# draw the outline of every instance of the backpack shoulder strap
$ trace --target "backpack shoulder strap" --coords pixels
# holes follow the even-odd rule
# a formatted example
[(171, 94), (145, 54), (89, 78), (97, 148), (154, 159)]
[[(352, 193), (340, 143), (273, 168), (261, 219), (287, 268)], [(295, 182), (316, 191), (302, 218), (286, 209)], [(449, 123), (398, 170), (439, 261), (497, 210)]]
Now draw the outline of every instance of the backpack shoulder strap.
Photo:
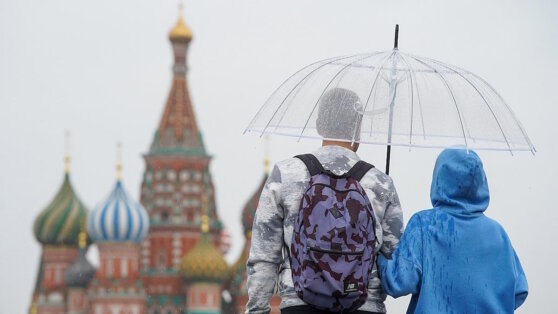
[(373, 165), (361, 160), (360, 160), (347, 172), (346, 176), (349, 177), (353, 177), (355, 180), (360, 181), (365, 174), (371, 169), (375, 167)]
[(310, 176), (313, 176), (318, 174), (324, 172), (324, 168), (323, 167), (319, 161), (314, 155), (310, 154), (305, 154), (301, 155), (294, 156), (304, 162), (310, 174)]

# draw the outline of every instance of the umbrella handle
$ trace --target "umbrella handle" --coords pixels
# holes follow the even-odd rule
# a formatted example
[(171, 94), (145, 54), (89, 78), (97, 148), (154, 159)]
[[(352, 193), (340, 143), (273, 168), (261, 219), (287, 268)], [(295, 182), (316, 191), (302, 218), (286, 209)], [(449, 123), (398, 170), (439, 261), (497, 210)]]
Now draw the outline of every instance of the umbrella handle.
[(395, 34), (394, 45), (394, 49), (398, 49), (398, 40), (399, 26), (400, 25), (396, 24), (395, 29)]
[(386, 169), (385, 171), (386, 175), (389, 175), (390, 163), (391, 149), (391, 145), (387, 145), (386, 162)]

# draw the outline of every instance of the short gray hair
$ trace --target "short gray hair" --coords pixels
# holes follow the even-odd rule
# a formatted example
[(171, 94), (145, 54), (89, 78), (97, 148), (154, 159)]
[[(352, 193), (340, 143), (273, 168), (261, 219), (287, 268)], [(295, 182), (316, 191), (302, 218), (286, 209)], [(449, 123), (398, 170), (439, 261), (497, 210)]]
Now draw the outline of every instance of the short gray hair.
[(350, 90), (342, 88), (333, 88), (324, 93), (320, 100), (316, 125), (318, 129), (318, 133), (323, 137), (329, 139), (350, 141), (359, 139), (360, 128), (360, 124), (362, 120), (361, 105), (360, 100), (357, 94)]

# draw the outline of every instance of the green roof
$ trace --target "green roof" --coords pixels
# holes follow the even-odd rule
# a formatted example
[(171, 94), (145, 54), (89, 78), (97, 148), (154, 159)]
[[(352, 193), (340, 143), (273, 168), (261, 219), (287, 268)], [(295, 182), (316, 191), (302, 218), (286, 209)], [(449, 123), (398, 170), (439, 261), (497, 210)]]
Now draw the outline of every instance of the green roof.
[(63, 184), (52, 201), (39, 215), (36, 219), (34, 225), (34, 233), (38, 241), (43, 244), (50, 245), (78, 245), (78, 235), (82, 227), (84, 227), (87, 214), (87, 209), (79, 199), (75, 193), (69, 179), (69, 174), (65, 174)]
[(208, 156), (206, 153), (201, 132), (198, 131), (197, 138), (199, 145), (195, 147), (173, 146), (161, 146), (160, 139), (160, 134), (158, 130), (155, 133), (154, 140), (149, 152), (148, 155), (183, 155), (200, 157), (204, 157)]

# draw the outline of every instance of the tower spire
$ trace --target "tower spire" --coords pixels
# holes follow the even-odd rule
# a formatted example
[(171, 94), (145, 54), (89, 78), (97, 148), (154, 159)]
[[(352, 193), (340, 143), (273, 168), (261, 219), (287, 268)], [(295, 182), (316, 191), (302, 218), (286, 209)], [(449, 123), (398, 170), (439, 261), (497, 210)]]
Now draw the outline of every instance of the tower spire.
[(267, 134), (264, 139), (264, 171), (266, 175), (269, 175), (270, 169), (269, 149), (269, 137)]
[(183, 14), (183, 8), (184, 6), (181, 0), (178, 7), (178, 19), (173, 29), (169, 33), (169, 39), (174, 42), (190, 42), (193, 36), (191, 30), (189, 29), (184, 21)]
[(117, 144), (117, 155), (116, 174), (117, 179), (119, 182), (122, 178), (122, 145), (119, 141)]
[(64, 168), (65, 174), (69, 174), (70, 170), (70, 132), (71, 131), (67, 130), (65, 132), (65, 149), (64, 164)]
[(208, 197), (206, 193), (203, 193), (202, 196), (201, 209), (202, 213), (201, 218), (201, 231), (203, 236), (207, 235), (209, 232), (209, 202)]
[(85, 249), (87, 245), (87, 234), (85, 230), (85, 226), (84, 228), (83, 226), (78, 236), (78, 245), (80, 249)]
[(189, 46), (192, 36), (191, 30), (187, 27), (182, 15), (182, 4), (179, 8), (180, 13), (177, 21), (174, 27), (169, 31), (169, 38), (172, 46), (174, 57), (172, 86), (168, 96), (163, 114), (160, 121), (159, 126), (152, 145), (150, 154), (184, 154), (202, 156), (206, 155), (201, 135), (199, 131), (189, 92), (187, 81), (187, 58)]

